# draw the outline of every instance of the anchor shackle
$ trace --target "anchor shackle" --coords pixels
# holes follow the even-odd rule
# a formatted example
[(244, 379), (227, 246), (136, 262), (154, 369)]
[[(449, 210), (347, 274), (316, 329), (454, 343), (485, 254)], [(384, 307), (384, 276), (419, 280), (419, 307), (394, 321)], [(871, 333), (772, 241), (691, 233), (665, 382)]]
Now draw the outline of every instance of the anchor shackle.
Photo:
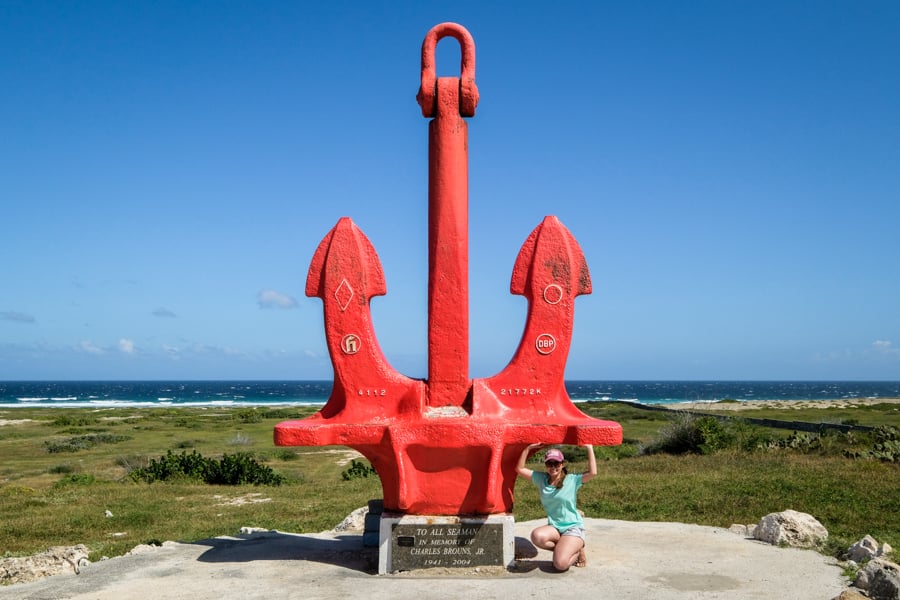
[(474, 116), (479, 97), (475, 79), (475, 45), (471, 34), (459, 24), (448, 22), (434, 26), (428, 33), (424, 39), (421, 52), (421, 86), (416, 97), (425, 118), (433, 118), (436, 112), (437, 84), (435, 61), (436, 44), (445, 37), (453, 37), (460, 43), (461, 57), (459, 84), (459, 114), (463, 117), (470, 117)]

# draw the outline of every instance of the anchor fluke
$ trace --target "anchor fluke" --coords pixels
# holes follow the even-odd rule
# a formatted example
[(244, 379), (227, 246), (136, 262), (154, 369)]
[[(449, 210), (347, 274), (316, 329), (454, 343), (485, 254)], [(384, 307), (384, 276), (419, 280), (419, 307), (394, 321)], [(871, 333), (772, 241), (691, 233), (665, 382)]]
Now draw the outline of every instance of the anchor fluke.
[(565, 387), (564, 374), (573, 330), (575, 297), (593, 291), (585, 257), (578, 243), (566, 227), (554, 216), (547, 216), (530, 234), (521, 248), (514, 266), (510, 286), (511, 293), (525, 296), (528, 301), (527, 319), (519, 346), (513, 358), (502, 372), (485, 380), (476, 389), (476, 400), (490, 404), (490, 397), (478, 392), (488, 389), (501, 405), (525, 415), (542, 414), (552, 418), (580, 422), (588, 418), (572, 404)]
[[(318, 297), (325, 300), (330, 285), (334, 285), (332, 292), (341, 296), (341, 291), (346, 291), (343, 300), (338, 299), (339, 304), (345, 307), (348, 302), (367, 303), (372, 296), (386, 295), (386, 285), (380, 260), (371, 242), (349, 217), (342, 217), (323, 239), (318, 246), (311, 261), (306, 284), (306, 295), (310, 297)], [(327, 279), (328, 272), (342, 274), (348, 274), (356, 279), (359, 289), (339, 290), (341, 281), (346, 280), (343, 276), (336, 283)], [(332, 269), (325, 269), (326, 262), (330, 262)]]
[[(566, 295), (571, 297), (592, 293), (591, 278), (585, 257), (578, 242), (565, 226), (554, 216), (547, 216), (531, 233), (521, 248), (514, 266), (510, 287), (511, 293), (517, 295), (527, 295), (526, 289), (533, 277), (536, 269), (550, 277), (543, 277), (551, 285), (558, 285)], [(540, 239), (540, 251), (537, 250)]]

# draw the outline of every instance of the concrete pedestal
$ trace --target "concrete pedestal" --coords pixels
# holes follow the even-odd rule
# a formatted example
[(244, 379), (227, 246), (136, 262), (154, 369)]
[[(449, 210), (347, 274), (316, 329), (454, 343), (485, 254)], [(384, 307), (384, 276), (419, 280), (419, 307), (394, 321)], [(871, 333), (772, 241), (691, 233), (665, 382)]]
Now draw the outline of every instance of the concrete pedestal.
[(379, 574), (433, 568), (467, 568), (483, 566), (495, 566), (508, 567), (513, 563), (515, 556), (514, 517), (508, 514), (490, 515), (477, 517), (467, 516), (446, 516), (402, 515), (386, 513), (380, 517)]

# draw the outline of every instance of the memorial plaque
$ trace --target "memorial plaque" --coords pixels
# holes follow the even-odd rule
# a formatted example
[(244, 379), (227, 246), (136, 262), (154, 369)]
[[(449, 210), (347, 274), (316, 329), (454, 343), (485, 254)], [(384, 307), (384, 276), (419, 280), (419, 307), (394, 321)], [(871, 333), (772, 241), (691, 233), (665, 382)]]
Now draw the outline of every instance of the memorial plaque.
[(504, 566), (504, 533), (502, 524), (496, 523), (424, 524), (399, 524), (393, 524), (391, 538), (392, 570), (408, 570), (443, 567), (452, 568), (463, 568), (481, 566)]

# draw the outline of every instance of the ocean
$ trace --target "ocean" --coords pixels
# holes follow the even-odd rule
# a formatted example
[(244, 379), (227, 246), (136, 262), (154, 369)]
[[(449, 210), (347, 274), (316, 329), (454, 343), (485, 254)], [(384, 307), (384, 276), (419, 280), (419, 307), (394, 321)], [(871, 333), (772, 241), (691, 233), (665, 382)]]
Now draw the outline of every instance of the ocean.
[[(21, 381), (0, 382), (0, 408), (27, 407), (96, 407), (225, 406), (266, 406), (321, 405), (326, 402), (332, 386), (330, 381)], [(574, 402), (597, 400), (625, 401), (653, 404), (712, 402), (725, 399), (742, 401), (757, 400), (809, 400), (824, 401), (871, 398), (900, 398), (900, 382), (896, 381), (568, 381), (565, 386)]]

